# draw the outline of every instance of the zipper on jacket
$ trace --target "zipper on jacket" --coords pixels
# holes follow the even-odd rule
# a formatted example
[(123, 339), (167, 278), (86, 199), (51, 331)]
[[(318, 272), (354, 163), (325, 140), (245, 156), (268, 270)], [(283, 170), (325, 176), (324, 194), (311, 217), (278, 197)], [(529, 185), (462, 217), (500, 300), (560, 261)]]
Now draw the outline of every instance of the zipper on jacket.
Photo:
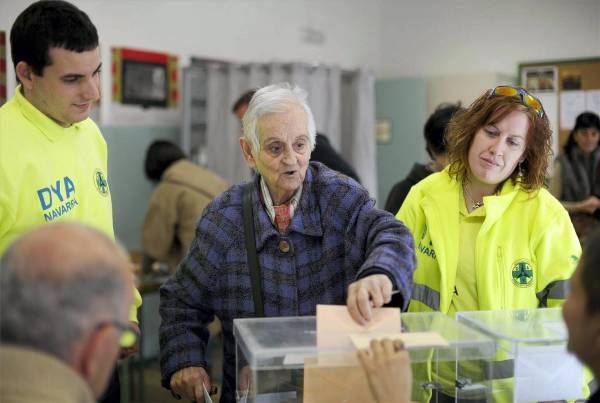
[(503, 255), (502, 247), (498, 245), (497, 250), (497, 254), (498, 268), (496, 271), (497, 287), (501, 288), (500, 289), (499, 296), (500, 297), (501, 309), (504, 309), (506, 306), (506, 293), (507, 288), (506, 281), (503, 277), (503, 273), (505, 269)]

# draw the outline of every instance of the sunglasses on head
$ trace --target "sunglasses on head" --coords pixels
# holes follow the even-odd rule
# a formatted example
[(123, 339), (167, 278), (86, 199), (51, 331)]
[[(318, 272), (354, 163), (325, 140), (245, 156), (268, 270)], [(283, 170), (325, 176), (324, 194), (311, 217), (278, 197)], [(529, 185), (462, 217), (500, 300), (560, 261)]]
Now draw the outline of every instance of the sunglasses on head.
[(528, 93), (525, 89), (517, 87), (508, 86), (504, 85), (505, 86), (498, 86), (490, 91), (490, 97), (495, 96), (501, 96), (520, 97), (523, 104), (531, 109), (542, 119), (545, 113), (542, 105), (540, 101), (535, 97)]

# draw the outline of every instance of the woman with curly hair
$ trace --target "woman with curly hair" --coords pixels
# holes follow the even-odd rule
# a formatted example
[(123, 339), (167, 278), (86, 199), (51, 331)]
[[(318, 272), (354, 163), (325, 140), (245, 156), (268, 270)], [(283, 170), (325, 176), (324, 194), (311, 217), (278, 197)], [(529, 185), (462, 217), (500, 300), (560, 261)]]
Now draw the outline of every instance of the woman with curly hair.
[[(449, 165), (445, 170), (431, 175), (413, 187), (396, 217), (410, 229), (415, 239), (417, 262), (409, 311), (439, 311), (452, 316), (459, 311), (512, 309), (558, 306), (566, 300), (568, 283), (581, 252), (580, 244), (567, 212), (558, 200), (543, 187), (551, 150), (551, 130), (541, 102), (520, 87), (500, 86), (485, 92), (465, 110), (456, 114), (449, 124), (447, 134)], [(485, 371), (493, 381), (512, 377), (512, 360), (496, 360)], [(441, 379), (442, 395), (454, 396), (454, 383), (444, 384)]]

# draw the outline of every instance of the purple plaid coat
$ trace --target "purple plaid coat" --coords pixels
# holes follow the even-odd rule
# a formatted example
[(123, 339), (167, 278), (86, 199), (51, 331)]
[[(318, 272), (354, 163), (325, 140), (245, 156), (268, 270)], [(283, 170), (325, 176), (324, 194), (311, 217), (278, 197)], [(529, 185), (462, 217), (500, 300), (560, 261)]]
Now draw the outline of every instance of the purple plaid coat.
[[(315, 315), (316, 304), (345, 304), (349, 283), (370, 274), (385, 273), (393, 280), (394, 287), (400, 290), (404, 309), (410, 299), (415, 262), (413, 240), (407, 228), (390, 213), (374, 208), (375, 203), (366, 190), (353, 180), (327, 168), (319, 163), (311, 162), (307, 171), (300, 201), (286, 234), (281, 234), (276, 230), (260, 200), (258, 178), (249, 184), (234, 185), (208, 205), (198, 223), (196, 237), (189, 251), (173, 277), (162, 286), (160, 292), (160, 340), (162, 384), (168, 388), (171, 375), (178, 370), (190, 366), (206, 367), (205, 351), (208, 338), (207, 326), (215, 315), (221, 320), (224, 340), (224, 359), (222, 401), (234, 401), (235, 379), (235, 343), (232, 329), (233, 319), (255, 316), (246, 250), (242, 213), (243, 186), (252, 186), (257, 255), (262, 276), (264, 312), (266, 317)], [(280, 240), (287, 240), (290, 246), (286, 254), (279, 249)]]

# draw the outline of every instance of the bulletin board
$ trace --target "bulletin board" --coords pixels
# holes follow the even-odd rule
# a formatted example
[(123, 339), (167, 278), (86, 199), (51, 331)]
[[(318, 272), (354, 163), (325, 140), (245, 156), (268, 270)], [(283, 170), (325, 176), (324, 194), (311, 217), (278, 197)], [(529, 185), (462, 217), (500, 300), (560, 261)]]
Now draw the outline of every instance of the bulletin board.
[(558, 134), (558, 147), (562, 148), (565, 143), (574, 124), (575, 118), (580, 112), (591, 111), (600, 115), (600, 57), (592, 58), (521, 63), (519, 67), (519, 76), (523, 87), (541, 99), (545, 109), (548, 109), (548, 118), (556, 123), (554, 129)]

